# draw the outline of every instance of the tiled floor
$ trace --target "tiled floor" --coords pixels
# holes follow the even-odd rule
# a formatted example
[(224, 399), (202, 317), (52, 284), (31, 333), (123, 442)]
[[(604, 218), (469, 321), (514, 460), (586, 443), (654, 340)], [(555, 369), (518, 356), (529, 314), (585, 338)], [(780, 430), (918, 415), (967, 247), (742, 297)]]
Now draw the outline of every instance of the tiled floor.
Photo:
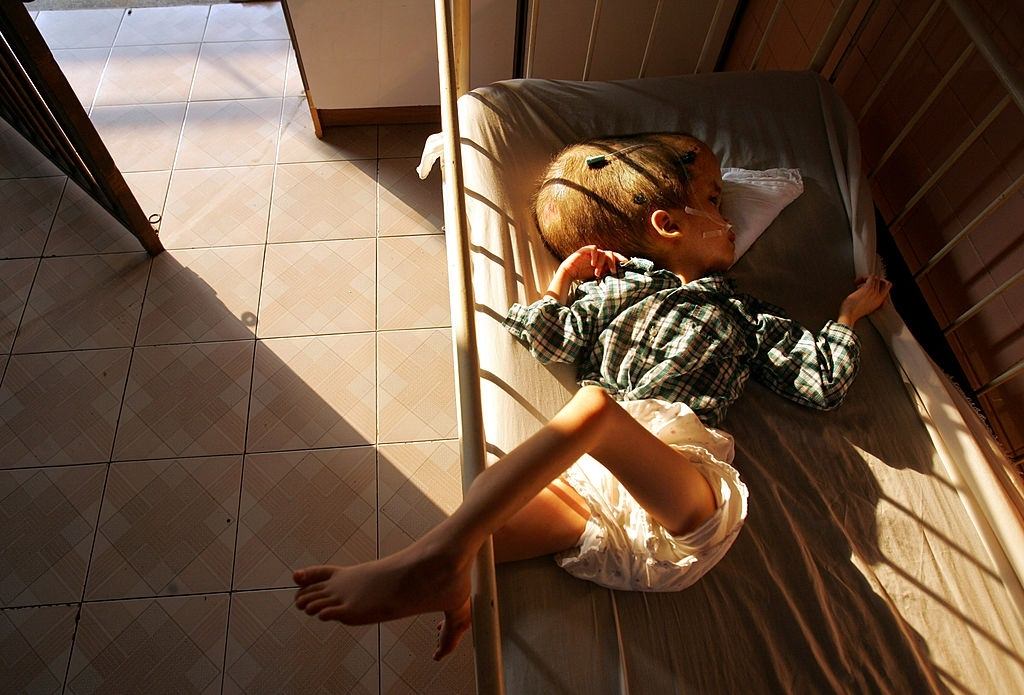
[(431, 661), (436, 615), (357, 629), (313, 620), (291, 608), (290, 569), (313, 562), (362, 562), (398, 549), (430, 528), (460, 501), (446, 273), (438, 179), (419, 182), (413, 168), (429, 126), (352, 127), (314, 138), (279, 5), (252, 3), (153, 9), (41, 12), (35, 19), (147, 214), (159, 213), (166, 252), (154, 259), (74, 185), (0, 121), (0, 568), (0, 690), (23, 693), (349, 692), (454, 693), (473, 690), (470, 640), (442, 665)]

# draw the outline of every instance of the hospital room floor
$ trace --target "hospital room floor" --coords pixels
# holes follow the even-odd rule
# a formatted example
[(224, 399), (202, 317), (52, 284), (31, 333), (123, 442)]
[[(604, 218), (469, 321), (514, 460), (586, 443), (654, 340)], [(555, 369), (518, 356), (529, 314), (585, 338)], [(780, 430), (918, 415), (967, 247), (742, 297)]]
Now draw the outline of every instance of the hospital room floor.
[(355, 563), (395, 551), (431, 527), (461, 499), (439, 176), (420, 182), (413, 171), (424, 137), (438, 126), (364, 126), (335, 129), (324, 141), (314, 137), (279, 4), (250, 3), (139, 10), (97, 10), (32, 13), (146, 214), (159, 214), (164, 253), (154, 258), (74, 185), (0, 121), (0, 613), (0, 689), (12, 692), (336, 692), (453, 693), (473, 690), (470, 640), (441, 665), (431, 661), (437, 615), (365, 627), (321, 623), (292, 608), (291, 569), (318, 562)]

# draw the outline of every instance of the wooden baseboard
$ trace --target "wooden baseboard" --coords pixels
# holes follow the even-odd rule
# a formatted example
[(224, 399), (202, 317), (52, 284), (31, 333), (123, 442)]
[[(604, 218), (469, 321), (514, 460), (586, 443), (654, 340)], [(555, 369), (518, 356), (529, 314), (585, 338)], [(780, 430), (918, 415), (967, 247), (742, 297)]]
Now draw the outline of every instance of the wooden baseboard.
[(382, 107), (350, 109), (316, 109), (317, 119), (322, 127), (354, 125), (385, 124), (440, 123), (440, 107), (433, 105), (423, 105), (420, 106)]

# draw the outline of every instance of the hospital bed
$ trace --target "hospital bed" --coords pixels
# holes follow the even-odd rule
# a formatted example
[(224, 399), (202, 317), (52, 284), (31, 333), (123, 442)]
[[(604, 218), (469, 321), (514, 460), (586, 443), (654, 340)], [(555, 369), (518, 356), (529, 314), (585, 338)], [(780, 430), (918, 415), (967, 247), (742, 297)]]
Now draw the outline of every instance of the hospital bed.
[[(1024, 531), (1020, 480), (966, 400), (924, 353), (891, 305), (856, 327), (863, 346), (861, 371), (842, 408), (825, 414), (790, 404), (751, 381), (722, 426), (736, 437), (736, 465), (751, 491), (749, 519), (730, 553), (711, 573), (687, 591), (668, 594), (617, 592), (574, 579), (544, 558), (494, 567), (486, 546), (474, 566), (474, 636), (478, 692), (545, 693), (802, 692), (1024, 692)], [(780, 306), (813, 330), (831, 318), (857, 276), (877, 271), (873, 204), (861, 168), (856, 127), (835, 91), (815, 72), (722, 73), (611, 82), (511, 80), (464, 93), (465, 42), (454, 39), (448, 1), (438, 0), (446, 210), (464, 482), (533, 433), (567, 401), (575, 387), (572, 366), (541, 366), (499, 325), (511, 303), (537, 300), (557, 264), (540, 241), (530, 215), (529, 197), (548, 159), (563, 146), (594, 136), (656, 131), (686, 131), (710, 144), (724, 167), (800, 169), (805, 192), (786, 208), (731, 271), (741, 290)]]

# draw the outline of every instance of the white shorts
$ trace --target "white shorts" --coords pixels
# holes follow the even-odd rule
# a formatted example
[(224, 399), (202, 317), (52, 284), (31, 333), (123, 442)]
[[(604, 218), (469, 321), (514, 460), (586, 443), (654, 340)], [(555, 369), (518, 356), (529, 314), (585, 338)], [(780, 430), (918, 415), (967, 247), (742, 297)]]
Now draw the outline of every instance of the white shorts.
[(636, 401), (623, 401), (618, 403), (647, 429), (692, 461), (709, 482), (716, 498), (716, 512), (698, 528), (684, 535), (674, 536), (650, 516), (608, 470), (586, 454), (560, 476), (586, 500), (591, 514), (577, 547), (554, 555), (556, 562), (572, 575), (612, 589), (663, 592), (683, 590), (693, 584), (722, 559), (736, 538), (746, 517), (748, 492), (737, 471), (730, 465), (734, 455), (733, 438), (725, 432), (705, 427), (689, 407), (683, 404), (652, 399)]

